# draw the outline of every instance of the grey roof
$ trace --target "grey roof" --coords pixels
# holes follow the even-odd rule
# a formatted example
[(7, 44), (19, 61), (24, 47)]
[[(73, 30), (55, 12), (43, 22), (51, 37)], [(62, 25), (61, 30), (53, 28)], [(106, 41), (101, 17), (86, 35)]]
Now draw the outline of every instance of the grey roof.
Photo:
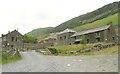
[(76, 31), (68, 29), (65, 29), (65, 30), (57, 34), (61, 34), (70, 32), (73, 33), (71, 32), (75, 33)]
[(71, 37), (82, 35), (95, 32), (104, 30), (109, 28), (111, 25), (107, 25), (97, 28), (86, 30), (78, 32), (72, 35)]
[(10, 32), (9, 30), (7, 34), (2, 34), (3, 36), (3, 37), (8, 35), (9, 33), (13, 33), (16, 32), (22, 36), (24, 36), (22, 34), (15, 29), (16, 30), (14, 30)]

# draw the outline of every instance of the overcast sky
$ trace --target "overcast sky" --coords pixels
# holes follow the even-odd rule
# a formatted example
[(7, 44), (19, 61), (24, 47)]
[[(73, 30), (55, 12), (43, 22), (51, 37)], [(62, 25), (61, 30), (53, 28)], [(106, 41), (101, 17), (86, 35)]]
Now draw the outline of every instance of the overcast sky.
[(11, 31), (18, 28), (19, 32), (23, 34), (24, 34), (34, 29), (46, 27), (52, 26), (53, 27), (57, 26), (66, 21), (70, 19), (86, 13), (89, 12), (90, 12), (105, 5), (120, 0), (0, 0), (0, 34), (5, 34), (9, 31)]

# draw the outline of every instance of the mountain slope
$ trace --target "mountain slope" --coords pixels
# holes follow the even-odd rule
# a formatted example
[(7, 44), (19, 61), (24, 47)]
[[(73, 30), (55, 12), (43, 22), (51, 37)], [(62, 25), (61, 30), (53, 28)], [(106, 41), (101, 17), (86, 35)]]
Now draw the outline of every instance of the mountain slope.
[(95, 21), (91, 23), (86, 24), (79, 26), (78, 26), (74, 28), (73, 29), (77, 31), (89, 29), (102, 26), (107, 24), (111, 22), (112, 22), (112, 25), (116, 26), (118, 23), (118, 13), (115, 14), (102, 19)]
[(72, 28), (82, 25), (93, 22), (100, 19), (104, 18), (110, 15), (114, 14), (118, 12), (118, 2), (115, 2), (104, 6), (103, 7), (96, 10), (92, 12), (90, 12), (86, 14), (81, 15), (72, 19), (65, 22), (56, 27), (55, 27), (54, 31), (57, 32), (55, 31), (60, 31), (65, 29), (68, 28)]
[[(54, 28), (53, 27), (41, 28), (36, 29), (26, 34), (30, 34), (37, 37), (37, 36), (41, 35), (48, 34), (61, 31), (67, 28), (71, 28), (77, 30), (81, 29), (80, 26), (84, 26), (90, 23), (94, 23), (96, 21), (100, 20), (104, 18), (108, 18), (110, 16), (114, 16), (115, 14), (118, 15), (115, 13), (118, 13), (118, 3), (120, 2), (116, 2), (109, 4), (102, 7), (92, 12), (87, 13), (74, 18), (62, 23), (62, 24), (59, 25)], [(111, 20), (107, 20), (107, 22), (103, 23), (105, 22), (101, 23), (95, 24), (92, 26), (94, 26), (101, 24), (102, 26), (102, 24), (106, 24), (108, 22), (114, 22), (114, 19), (115, 18), (110, 18), (113, 19), (113, 21)], [(88, 28), (91, 26), (93, 25), (90, 25)], [(101, 22), (104, 21), (103, 19)], [(116, 15), (115, 17), (117, 18)], [(115, 22), (117, 22), (116, 20)]]
[(30, 31), (32, 32), (26, 33), (29, 35), (33, 35), (31, 36), (38, 37), (39, 35), (50, 34), (52, 32), (53, 28), (54, 27), (48, 27), (44, 28), (40, 28)]

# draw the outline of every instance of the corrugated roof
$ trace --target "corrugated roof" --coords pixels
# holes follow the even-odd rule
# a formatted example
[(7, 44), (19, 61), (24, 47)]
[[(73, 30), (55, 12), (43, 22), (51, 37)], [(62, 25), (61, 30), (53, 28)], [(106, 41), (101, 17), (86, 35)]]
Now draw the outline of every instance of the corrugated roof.
[(75, 33), (76, 31), (68, 29), (65, 29), (65, 30), (57, 34), (61, 34), (71, 32)]
[(105, 26), (104, 26), (97, 28), (86, 30), (78, 32), (71, 36), (72, 37), (82, 35), (95, 32), (104, 30), (109, 28), (110, 26), (111, 25), (107, 25)]

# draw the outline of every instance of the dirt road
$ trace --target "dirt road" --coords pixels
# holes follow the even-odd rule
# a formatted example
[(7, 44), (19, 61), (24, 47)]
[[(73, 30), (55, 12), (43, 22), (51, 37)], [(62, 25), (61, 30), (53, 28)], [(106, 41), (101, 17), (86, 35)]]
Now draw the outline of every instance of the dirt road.
[(22, 52), (21, 54), (23, 58), (23, 59), (19, 61), (14, 63), (8, 64), (2, 66), (2, 71), (5, 72), (118, 72), (118, 59), (117, 55), (111, 56), (48, 56), (40, 55), (39, 53), (33, 52)]

